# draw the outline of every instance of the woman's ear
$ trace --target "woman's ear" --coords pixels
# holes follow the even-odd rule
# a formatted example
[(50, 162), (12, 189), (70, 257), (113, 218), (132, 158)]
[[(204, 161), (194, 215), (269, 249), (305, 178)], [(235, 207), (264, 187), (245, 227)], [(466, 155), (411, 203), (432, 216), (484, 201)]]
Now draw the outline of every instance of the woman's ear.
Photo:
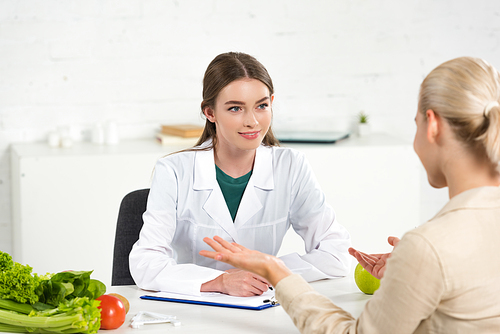
[(203, 109), (203, 112), (206, 117), (210, 122), (214, 123), (215, 121), (215, 114), (212, 108), (211, 108), (207, 106)]
[(442, 120), (440, 118), (433, 110), (429, 109), (426, 111), (427, 127), (427, 139), (432, 143), (436, 142), (440, 133), (441, 127), (440, 121)]

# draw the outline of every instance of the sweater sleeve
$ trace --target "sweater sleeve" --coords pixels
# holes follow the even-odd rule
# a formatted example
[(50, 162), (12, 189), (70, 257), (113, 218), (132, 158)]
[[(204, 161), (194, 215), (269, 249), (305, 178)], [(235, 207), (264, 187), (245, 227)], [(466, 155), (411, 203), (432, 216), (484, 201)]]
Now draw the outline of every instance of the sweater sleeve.
[(298, 274), (294, 274), (283, 279), (276, 285), (276, 298), (291, 318), (293, 322), (302, 334), (314, 333), (356, 333), (356, 321), (351, 314), (338, 307), (328, 298), (318, 293)]
[(380, 287), (366, 305), (360, 317), (356, 320), (351, 315), (334, 304), (331, 300), (315, 291), (299, 275), (292, 275), (280, 281), (276, 287), (276, 297), (295, 324), (302, 333), (397, 333), (401, 334), (414, 333), (422, 321), (432, 315), (444, 294), (445, 286), (439, 258), (431, 244), (421, 235), (411, 232), (406, 234), (391, 255)]
[(358, 330), (365, 329), (365, 332), (376, 333), (414, 333), (422, 321), (432, 315), (437, 308), (445, 292), (445, 282), (441, 262), (432, 244), (423, 236), (414, 232), (409, 232), (402, 239), (389, 258), (386, 271), (381, 281), (381, 286), (366, 305), (358, 321)]

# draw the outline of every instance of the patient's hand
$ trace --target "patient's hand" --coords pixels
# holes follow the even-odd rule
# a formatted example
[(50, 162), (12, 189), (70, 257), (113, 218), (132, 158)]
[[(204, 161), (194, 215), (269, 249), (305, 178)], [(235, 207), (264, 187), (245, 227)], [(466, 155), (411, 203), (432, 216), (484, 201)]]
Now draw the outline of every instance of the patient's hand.
[[(291, 272), (282, 261), (276, 257), (253, 250), (248, 249), (236, 243), (231, 243), (217, 236), (212, 239), (208, 238), (203, 238), (204, 241), (215, 250), (214, 252), (204, 250), (200, 251), (200, 255), (227, 263), (237, 268), (254, 273), (262, 278), (267, 282), (274, 286), (283, 278), (292, 274)], [(226, 273), (221, 276), (227, 275)]]
[[(381, 279), (385, 273), (387, 260), (391, 255), (391, 253), (379, 254), (368, 254), (358, 251), (351, 247), (348, 252), (357, 259), (357, 260), (363, 267), (366, 270), (375, 277)], [(395, 248), (401, 239), (394, 237), (389, 237), (388, 240), (389, 244)]]

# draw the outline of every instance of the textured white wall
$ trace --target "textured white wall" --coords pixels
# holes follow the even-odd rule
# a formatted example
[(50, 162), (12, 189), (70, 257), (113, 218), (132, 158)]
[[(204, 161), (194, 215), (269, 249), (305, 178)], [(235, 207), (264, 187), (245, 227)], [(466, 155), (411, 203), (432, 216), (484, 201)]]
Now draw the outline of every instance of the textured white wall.
[[(430, 70), (445, 60), (464, 55), (483, 57), (500, 69), (500, 3), (495, 0), (380, 0), (320, 1), (265, 0), (249, 1), (219, 0), (63, 0), (0, 0), (0, 250), (11, 252), (10, 169), (9, 147), (11, 143), (45, 140), (48, 132), (60, 126), (72, 126), (76, 140), (85, 140), (93, 124), (110, 119), (118, 121), (122, 138), (152, 137), (160, 123), (202, 123), (199, 113), (202, 75), (210, 60), (219, 53), (233, 50), (247, 52), (257, 57), (268, 69), (276, 86), (275, 127), (282, 128), (348, 129), (358, 111), (363, 110), (369, 114), (374, 131), (390, 132), (409, 139), (413, 136), (417, 93), (420, 82)], [(443, 191), (430, 191), (423, 181), (423, 218), (428, 218), (443, 201)]]

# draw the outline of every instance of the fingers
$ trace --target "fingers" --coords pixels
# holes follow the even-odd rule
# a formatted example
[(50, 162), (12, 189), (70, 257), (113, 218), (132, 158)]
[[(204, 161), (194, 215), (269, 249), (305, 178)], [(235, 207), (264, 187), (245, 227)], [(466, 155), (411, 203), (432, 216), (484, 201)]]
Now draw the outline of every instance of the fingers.
[[(377, 278), (381, 279), (385, 272), (387, 260), (390, 257), (391, 253), (381, 254), (368, 254), (360, 252), (353, 248), (349, 248), (349, 253), (356, 258), (362, 267), (373, 275)], [(396, 247), (400, 241), (400, 239), (396, 237), (390, 236), (388, 239), (388, 243), (394, 247)]]
[(381, 268), (380, 269), (375, 277), (379, 279), (381, 279), (384, 275), (386, 268), (386, 266), (384, 266)]
[(388, 243), (392, 246), (396, 247), (397, 245), (400, 241), (400, 239), (396, 237), (392, 236), (391, 235), (388, 239)]
[(357, 254), (356, 258), (359, 263), (360, 263), (362, 267), (366, 269), (366, 268), (373, 267), (374, 264), (367, 261), (364, 257), (359, 254)]
[(211, 238), (206, 237), (202, 240), (207, 244), (213, 249), (217, 252), (220, 252), (225, 249), (221, 246), (221, 244), (211, 239)]
[(220, 261), (217, 256), (219, 253), (211, 251), (203, 250), (202, 250), (198, 253), (202, 256), (216, 260)]
[(253, 274), (256, 279), (263, 283), (269, 288), (271, 285), (266, 279), (256, 274)]
[(237, 248), (229, 242), (218, 236), (214, 236), (213, 239), (214, 240), (220, 244), (223, 247), (227, 249), (230, 249)]
[(349, 254), (353, 256), (355, 256), (355, 254), (357, 251), (357, 250), (351, 247), (348, 249)]
[(385, 255), (384, 253), (374, 254), (369, 254), (362, 252), (359, 251), (353, 248), (349, 248), (349, 253), (353, 256), (355, 256), (356, 253), (364, 255), (362, 256), (364, 257), (368, 257), (372, 259), (376, 260)]
[(252, 274), (250, 273), (252, 276), (252, 281), (250, 282), (251, 288), (248, 290), (250, 291), (256, 295), (260, 295), (267, 291), (268, 291), (270, 284), (266, 282), (268, 281), (263, 280), (258, 276)]
[[(353, 255), (360, 264), (365, 268), (370, 265), (371, 260), (370, 262), (369, 259), (366, 259), (361, 252), (356, 251)], [(374, 265), (372, 264), (371, 264), (372, 267)]]
[(206, 237), (202, 240), (209, 245), (216, 252), (206, 250), (202, 250), (198, 253), (202, 256), (207, 257), (212, 259), (230, 264), (234, 266), (238, 266), (234, 263), (232, 263), (234, 258), (233, 254), (242, 252), (242, 247), (244, 250), (244, 247), (235, 243), (231, 243), (225, 240), (218, 236), (214, 236), (213, 239)]
[[(363, 254), (364, 257), (369, 256), (373, 258), (379, 258), (386, 254), (380, 253), (382, 254), (371, 254), (369, 255), (365, 253), (363, 253), (351, 247), (348, 250), (349, 254), (355, 257), (356, 257), (355, 254)], [(396, 237), (392, 236), (389, 236), (388, 238), (388, 242), (391, 246), (396, 247), (400, 241), (400, 239)]]
[(242, 246), (236, 243), (231, 243), (218, 236), (213, 236), (213, 240), (207, 237), (206, 236), (203, 240), (208, 244), (215, 250), (219, 252), (225, 250), (227, 250), (234, 253), (242, 251), (246, 249)]
[(251, 296), (260, 295), (267, 291), (270, 285), (266, 282), (263, 282), (261, 277), (255, 274), (242, 270), (230, 270), (226, 272), (226, 274), (222, 275), (224, 288), (224, 292), (231, 295), (244, 296)]
[(352, 248), (348, 248), (350, 249), (348, 250), (351, 255), (356, 258), (357, 261), (361, 263), (361, 261), (365, 262), (365, 260), (363, 258), (362, 253)]
[(349, 252), (350, 254), (355, 257), (362, 266), (368, 265), (372, 266), (375, 265), (383, 254), (367, 254), (356, 250), (350, 247)]

